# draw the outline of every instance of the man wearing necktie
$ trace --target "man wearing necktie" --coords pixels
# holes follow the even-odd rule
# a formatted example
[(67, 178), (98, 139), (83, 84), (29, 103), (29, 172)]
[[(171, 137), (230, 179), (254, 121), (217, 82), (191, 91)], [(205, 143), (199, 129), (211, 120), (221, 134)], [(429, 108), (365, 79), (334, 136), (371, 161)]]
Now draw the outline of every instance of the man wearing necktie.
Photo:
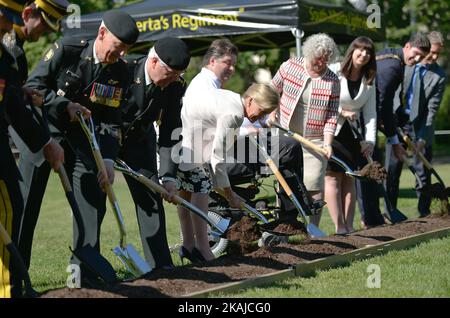
[[(135, 19), (122, 11), (112, 10), (105, 13), (96, 38), (88, 41), (64, 38), (56, 42), (45, 54), (28, 79), (26, 85), (42, 92), (45, 100), (42, 110), (46, 112), (50, 129), (58, 130), (64, 138), (63, 142), (66, 152), (66, 168), (80, 212), (85, 234), (83, 246), (88, 244), (100, 251), (100, 229), (106, 210), (106, 195), (102, 190), (106, 189), (107, 182), (112, 183), (114, 179), (114, 163), (120, 147), (120, 127), (122, 120), (122, 109), (125, 105), (130, 81), (127, 75), (127, 67), (122, 58), (136, 41), (139, 35)], [(107, 176), (98, 172), (89, 143), (75, 115), (79, 110), (86, 119), (92, 116), (100, 149), (107, 171)], [(91, 281), (97, 277), (88, 277), (88, 272), (81, 263), (81, 274), (82, 284)], [(79, 231), (75, 225), (73, 239), (75, 247), (78, 239)], [(79, 261), (73, 258), (73, 264)]]
[[(126, 107), (123, 112), (122, 143), (119, 154), (120, 159), (124, 160), (132, 169), (141, 173), (156, 182), (161, 182), (163, 186), (170, 194), (164, 198), (170, 201), (176, 192), (176, 179), (177, 165), (172, 157), (172, 148), (178, 143), (178, 137), (181, 132), (181, 105), (186, 86), (182, 76), (190, 61), (190, 55), (188, 47), (182, 40), (175, 38), (164, 38), (157, 41), (146, 56), (128, 62), (133, 83), (130, 88), (130, 97)], [(142, 184), (125, 175), (126, 180), (134, 201), (145, 258), (152, 268), (159, 269), (171, 269), (173, 265), (167, 240), (165, 221), (165, 214), (161, 197), (145, 188)], [(154, 122), (159, 127), (159, 137), (155, 133)], [(160, 157), (160, 167), (157, 169), (157, 151)]]
[[(436, 62), (443, 47), (443, 36), (438, 32), (434, 31), (427, 34), (431, 47), (429, 54), (418, 64), (414, 66), (406, 66), (403, 84), (404, 98), (405, 107), (403, 113), (405, 119), (401, 128), (412, 137), (416, 144), (417, 149), (422, 152), (430, 162), (432, 158), (432, 144), (434, 132), (434, 123), (446, 85), (446, 76), (445, 72)], [(390, 156), (388, 171), (387, 188), (392, 204), (395, 206), (397, 202), (399, 187), (399, 181), (402, 169), (402, 162)], [(418, 201), (418, 211), (421, 217), (430, 214), (430, 210), (431, 198), (428, 194), (417, 191)], [(429, 185), (431, 181), (431, 173), (425, 169), (421, 161), (418, 156), (414, 156), (414, 166), (422, 182), (423, 186)]]

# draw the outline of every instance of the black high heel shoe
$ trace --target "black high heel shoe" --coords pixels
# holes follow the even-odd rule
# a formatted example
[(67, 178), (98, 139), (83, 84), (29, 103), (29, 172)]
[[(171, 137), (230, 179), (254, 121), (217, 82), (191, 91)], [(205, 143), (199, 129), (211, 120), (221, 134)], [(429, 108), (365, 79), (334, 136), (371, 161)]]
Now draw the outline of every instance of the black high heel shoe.
[(192, 250), (192, 252), (190, 252), (183, 246), (181, 246), (179, 250), (179, 255), (182, 265), (184, 265), (184, 258), (187, 258), (191, 263), (195, 263), (202, 262), (206, 261), (206, 260), (198, 249), (194, 247)]

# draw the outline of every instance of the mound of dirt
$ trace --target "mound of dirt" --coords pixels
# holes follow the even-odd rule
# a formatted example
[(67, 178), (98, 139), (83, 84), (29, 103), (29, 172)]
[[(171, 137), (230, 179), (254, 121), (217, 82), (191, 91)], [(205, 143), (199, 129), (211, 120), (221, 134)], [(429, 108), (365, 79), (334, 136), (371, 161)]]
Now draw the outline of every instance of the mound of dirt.
[(364, 166), (361, 170), (356, 171), (354, 172), (366, 178), (372, 179), (376, 181), (381, 181), (386, 179), (387, 177), (387, 173), (385, 169), (379, 162), (375, 161), (372, 162)]
[(276, 235), (286, 235), (290, 236), (293, 235), (306, 234), (306, 229), (304, 224), (296, 219), (289, 219), (287, 220), (278, 220), (265, 224), (260, 225), (260, 229), (263, 231), (266, 231)]

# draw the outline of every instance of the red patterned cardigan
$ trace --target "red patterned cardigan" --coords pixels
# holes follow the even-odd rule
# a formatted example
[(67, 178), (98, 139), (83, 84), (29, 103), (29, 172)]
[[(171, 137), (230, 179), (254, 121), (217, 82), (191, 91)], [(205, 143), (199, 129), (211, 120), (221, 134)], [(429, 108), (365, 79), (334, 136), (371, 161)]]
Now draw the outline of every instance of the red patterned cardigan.
[[(311, 94), (309, 100), (309, 109), (307, 113), (307, 119), (304, 131), (304, 137), (310, 139), (323, 139), (323, 134), (328, 133), (334, 135), (336, 129), (339, 112), (338, 108), (339, 104), (340, 88), (340, 82), (336, 74), (327, 68), (327, 71), (320, 78), (312, 80)], [(297, 105), (300, 96), (303, 89), (303, 83), (310, 77), (307, 72), (305, 66), (305, 62), (303, 58), (292, 58), (282, 64), (272, 80), (272, 84), (277, 89), (281, 96), (279, 111), (280, 115), (280, 122), (283, 127), (288, 128), (294, 110)]]

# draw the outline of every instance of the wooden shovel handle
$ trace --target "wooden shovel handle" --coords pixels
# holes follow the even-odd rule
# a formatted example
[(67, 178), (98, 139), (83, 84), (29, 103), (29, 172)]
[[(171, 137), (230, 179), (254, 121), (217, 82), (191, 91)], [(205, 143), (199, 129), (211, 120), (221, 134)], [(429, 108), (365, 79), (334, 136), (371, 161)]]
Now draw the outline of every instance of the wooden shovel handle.
[[(108, 177), (107, 171), (102, 156), (100, 152), (100, 150), (96, 149), (94, 150), (93, 151), (93, 155), (97, 165), (98, 169), (107, 177)], [(117, 201), (115, 194), (112, 189), (109, 179), (106, 185), (106, 192), (109, 199), (112, 204)]]
[(286, 132), (292, 136), (292, 137), (305, 146), (322, 155), (325, 156), (327, 155), (327, 152), (322, 148), (316, 145), (312, 142), (302, 136), (301, 135), (284, 128), (277, 124), (274, 124), (274, 126)]
[(60, 165), (60, 167), (57, 172), (58, 174), (64, 189), (65, 193), (72, 192), (72, 188), (68, 177), (65, 169), (63, 165)]
[[(148, 187), (156, 192), (161, 193), (159, 194), (164, 194), (168, 195), (168, 191), (162, 186), (153, 181), (146, 177), (138, 177), (140, 182), (141, 182)], [(174, 202), (179, 205), (182, 204), (183, 200), (182, 198), (177, 195), (175, 195), (174, 198)]]
[(414, 150), (416, 154), (420, 159), (428, 170), (432, 170), (433, 168), (431, 164), (425, 157), (421, 152), (417, 151), (417, 149), (414, 143), (409, 137), (407, 134), (401, 133), (401, 135), (404, 141)]
[(266, 162), (274, 174), (276, 178), (281, 185), (284, 190), (285, 190), (286, 194), (290, 197), (293, 193), (290, 187), (287, 183), (285, 179), (282, 175), (275, 163), (274, 163), (272, 159), (267, 159)]

